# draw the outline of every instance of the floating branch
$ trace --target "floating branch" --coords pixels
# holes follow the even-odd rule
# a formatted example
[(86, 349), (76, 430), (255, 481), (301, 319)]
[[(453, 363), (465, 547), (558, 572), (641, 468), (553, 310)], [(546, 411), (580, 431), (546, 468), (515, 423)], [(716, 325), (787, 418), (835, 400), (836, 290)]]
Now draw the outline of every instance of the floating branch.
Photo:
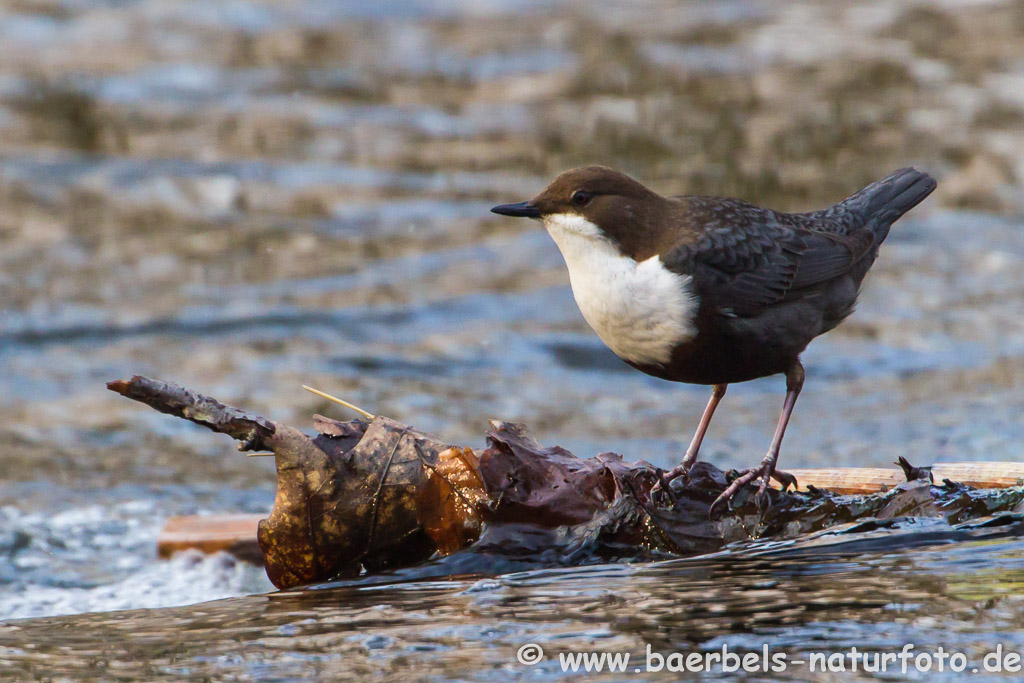
[[(715, 551), (730, 542), (755, 538), (786, 538), (864, 519), (915, 516), (943, 517), (952, 523), (1022, 507), (1024, 487), (985, 491), (950, 482), (935, 486), (930, 468), (916, 468), (905, 462), (902, 484), (887, 474), (885, 493), (843, 497), (814, 487), (813, 469), (796, 475), (812, 485), (807, 492), (770, 491), (771, 506), (761, 512), (753, 502), (754, 486), (744, 487), (721, 517), (709, 518), (709, 505), (736, 475), (699, 462), (686, 482), (673, 481), (671, 494), (653, 490), (663, 472), (646, 462), (629, 463), (611, 453), (584, 460), (559, 447), (543, 447), (531, 439), (520, 424), (491, 421), (483, 451), (455, 446), (386, 417), (342, 422), (314, 415), (315, 437), (245, 412), (170, 383), (137, 377), (107, 385), (120, 394), (243, 441), (243, 447), (274, 451), (277, 470), (277, 493), (271, 514), (259, 522), (257, 536), (267, 573), (274, 584), (283, 588), (421, 563), (434, 556), (465, 552), (502, 554), (543, 564), (573, 565), (597, 560), (691, 555)], [(1001, 467), (998, 481), (1016, 484), (1021, 468)], [(986, 467), (970, 464), (972, 482)]]

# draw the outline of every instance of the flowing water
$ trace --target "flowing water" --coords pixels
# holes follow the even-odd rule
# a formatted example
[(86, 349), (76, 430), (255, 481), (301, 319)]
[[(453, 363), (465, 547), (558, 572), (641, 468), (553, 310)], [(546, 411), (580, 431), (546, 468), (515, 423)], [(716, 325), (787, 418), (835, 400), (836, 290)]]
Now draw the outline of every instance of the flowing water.
[[(379, 577), (374, 581), (312, 590), (233, 598), (196, 606), (14, 621), (0, 627), (0, 671), (21, 679), (48, 676), (121, 680), (240, 678), (350, 680), (385, 677), (422, 680), (532, 680), (586, 673), (565, 665), (565, 656), (583, 653), (630, 655), (604, 676), (610, 679), (662, 677), (683, 657), (726, 653), (756, 654), (756, 662), (734, 663), (728, 679), (766, 680), (763, 655), (767, 646), (770, 677), (806, 680), (869, 680), (881, 669), (875, 658), (911, 647), (906, 676), (898, 660), (886, 664), (881, 679), (955, 680), (960, 671), (980, 680), (1005, 680), (1014, 665), (1008, 655), (1024, 651), (1024, 523), (1018, 520), (999, 530), (972, 529), (949, 535), (928, 522), (899, 532), (861, 533), (852, 541), (834, 533), (807, 543), (751, 548), (723, 557), (502, 574), (498, 577), (460, 576), (443, 578)], [(712, 678), (722, 678), (723, 660), (712, 661)], [(858, 651), (869, 657), (853, 663)]]
[[(272, 463), (238, 456), (229, 441), (109, 394), (102, 383), (136, 373), (171, 380), (278, 420), (306, 427), (313, 411), (347, 417), (299, 388), (308, 383), (461, 444), (480, 447), (488, 417), (526, 422), (539, 440), (585, 455), (611, 450), (666, 466), (677, 460), (706, 400), (706, 389), (662, 382), (633, 372), (603, 348), (576, 310), (557, 249), (538, 227), (487, 213), (494, 204), (530, 198), (557, 171), (592, 161), (621, 167), (666, 193), (721, 193), (791, 210), (824, 207), (898, 166), (917, 163), (941, 178), (938, 192), (893, 229), (852, 320), (811, 346), (805, 357), (808, 378), (781, 456), (788, 466), (885, 465), (903, 454), (913, 462), (1019, 459), (1024, 438), (1024, 39), (1024, 14), (1019, 3), (683, 2), (415, 2), (4, 0), (0, 7), (0, 543), (0, 676), (186, 677), (290, 676), (376, 671), (469, 678), (557, 675), (555, 653), (577, 649), (688, 651), (773, 644), (790, 653), (909, 641), (978, 653), (993, 641), (1021, 650), (1021, 547), (1013, 524), (983, 540), (929, 536), (929, 527), (901, 529), (942, 545), (882, 541), (832, 555), (814, 544), (763, 557), (746, 548), (735, 557), (512, 574), (499, 564), (458, 579), (401, 575), (366, 584), (272, 595), (261, 571), (224, 557), (155, 559), (154, 538), (168, 515), (268, 510), (273, 498)], [(731, 387), (703, 450), (723, 468), (751, 464), (764, 452), (781, 402), (780, 378)], [(516, 664), (514, 649), (531, 641), (551, 655), (534, 668)], [(199, 607), (111, 612), (219, 600)]]

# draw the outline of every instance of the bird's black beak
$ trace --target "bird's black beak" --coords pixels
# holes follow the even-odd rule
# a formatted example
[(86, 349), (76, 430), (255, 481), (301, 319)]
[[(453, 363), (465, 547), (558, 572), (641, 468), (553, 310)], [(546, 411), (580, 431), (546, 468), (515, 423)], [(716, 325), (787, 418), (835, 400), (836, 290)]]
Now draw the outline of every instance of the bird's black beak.
[(541, 218), (540, 210), (529, 202), (520, 202), (518, 203), (500, 205), (492, 208), (491, 211), (497, 214), (515, 217)]

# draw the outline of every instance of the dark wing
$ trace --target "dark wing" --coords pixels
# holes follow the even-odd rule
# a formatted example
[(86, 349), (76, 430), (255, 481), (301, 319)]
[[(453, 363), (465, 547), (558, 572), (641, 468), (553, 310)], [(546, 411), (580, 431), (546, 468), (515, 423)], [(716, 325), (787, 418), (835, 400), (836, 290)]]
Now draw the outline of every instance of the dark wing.
[(814, 229), (820, 220), (806, 215), (778, 213), (736, 200), (688, 196), (682, 220), (692, 221), (702, 229), (691, 239), (677, 245), (661, 256), (665, 266), (674, 272), (691, 275), (701, 298), (723, 314), (745, 317), (755, 316), (771, 305), (805, 294), (815, 286), (849, 272), (852, 266), (869, 253), (874, 245), (874, 234), (864, 229), (830, 232), (831, 225)]

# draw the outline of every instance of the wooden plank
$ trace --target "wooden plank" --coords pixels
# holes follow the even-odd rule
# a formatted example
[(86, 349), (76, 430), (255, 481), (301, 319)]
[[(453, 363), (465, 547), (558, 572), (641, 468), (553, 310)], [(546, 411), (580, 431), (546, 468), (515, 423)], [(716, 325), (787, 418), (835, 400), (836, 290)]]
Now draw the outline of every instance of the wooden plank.
[(258, 545), (256, 536), (259, 521), (266, 515), (234, 514), (204, 516), (181, 516), (169, 518), (158, 538), (158, 555), (162, 558), (168, 558), (178, 551), (195, 548), (209, 555), (224, 550), (246, 561), (262, 564), (262, 552)]
[[(797, 478), (798, 490), (805, 491), (811, 486), (841, 494), (866, 494), (887, 490), (905, 481), (906, 478), (901, 470), (881, 468), (829, 468), (784, 469)], [(779, 482), (772, 480), (772, 487), (780, 488)]]
[(963, 462), (961, 463), (937, 463), (932, 470), (936, 481), (940, 482), (945, 479), (979, 488), (1000, 488), (1024, 485), (1024, 463), (1012, 462)]
[[(807, 490), (808, 485), (842, 494), (863, 494), (885, 491), (905, 481), (903, 471), (897, 468), (807, 468), (785, 470), (797, 478), (800, 490)], [(1024, 462), (961, 462), (957, 463), (937, 463), (931, 468), (936, 484), (946, 479), (978, 488), (999, 488), (1024, 485)], [(779, 489), (779, 484), (773, 480), (772, 485)]]

